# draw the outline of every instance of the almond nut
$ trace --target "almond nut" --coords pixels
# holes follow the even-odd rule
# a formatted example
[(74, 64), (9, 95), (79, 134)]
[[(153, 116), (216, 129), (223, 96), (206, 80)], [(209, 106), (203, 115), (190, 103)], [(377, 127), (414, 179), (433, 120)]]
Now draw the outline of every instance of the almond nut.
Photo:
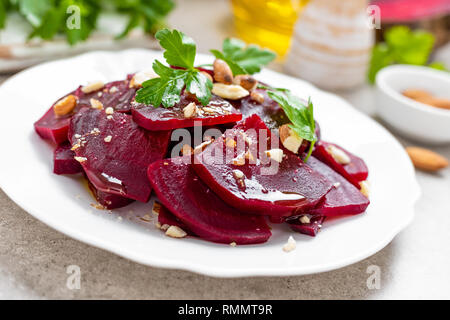
[(258, 82), (257, 81), (255, 78), (249, 75), (239, 75), (235, 77), (233, 81), (234, 84), (242, 86), (245, 89), (249, 91), (253, 90), (256, 86)]
[(159, 202), (155, 201), (154, 201), (152, 209), (152, 213), (155, 215), (159, 215), (161, 208), (161, 204)]
[(183, 108), (184, 117), (186, 118), (190, 118), (193, 117), (197, 114), (198, 110), (197, 106), (195, 102), (192, 102)]
[(416, 147), (407, 147), (406, 150), (414, 165), (418, 169), (428, 171), (436, 171), (447, 167), (449, 163), (446, 158), (430, 150), (422, 148)]
[(252, 91), (250, 95), (251, 99), (261, 104), (264, 103), (265, 97), (264, 99), (264, 95), (259, 92), (255, 91)]
[(281, 149), (270, 149), (265, 151), (266, 155), (272, 159), (280, 163), (282, 162), (283, 156), (283, 150)]
[(283, 246), (283, 251), (288, 252), (292, 251), (296, 249), (296, 242), (295, 240), (291, 235), (288, 239), (287, 243)]
[(233, 82), (233, 75), (231, 70), (227, 63), (223, 60), (219, 59), (216, 59), (213, 64), (214, 73), (214, 77), (215, 81), (220, 83), (227, 84), (232, 84)]
[(361, 187), (360, 191), (365, 197), (369, 198), (370, 191), (369, 184), (367, 181), (363, 181), (359, 182), (360, 187)]
[(212, 77), (208, 72), (203, 71), (199, 72), (202, 74), (212, 82), (213, 82), (213, 78)]
[(130, 88), (140, 88), (145, 81), (155, 78), (156, 78), (160, 77), (152, 70), (147, 70), (149, 71), (141, 71), (136, 73), (132, 78), (129, 85)]
[(177, 226), (170, 226), (165, 233), (168, 236), (175, 238), (182, 238), (186, 236), (187, 234), (185, 231)]
[(235, 148), (237, 144), (235, 140), (230, 138), (226, 138), (226, 146), (229, 148)]
[(76, 107), (77, 101), (76, 97), (73, 95), (69, 95), (64, 98), (63, 98), (54, 104), (53, 109), (55, 115), (58, 116), (63, 116), (68, 114), (72, 112), (75, 107)]
[(225, 99), (236, 100), (243, 98), (249, 95), (249, 91), (246, 90), (242, 87), (238, 85), (229, 85), (221, 83), (215, 83), (213, 86), (212, 93), (220, 97)]
[(309, 217), (305, 215), (301, 215), (303, 216), (300, 216), (299, 221), (303, 224), (309, 224), (311, 222)]
[(182, 147), (181, 152), (183, 156), (192, 155), (194, 153), (194, 149), (189, 145), (188, 144), (184, 144)]
[(334, 160), (340, 164), (346, 165), (344, 164), (349, 164), (351, 161), (350, 157), (348, 156), (346, 152), (345, 152), (341, 149), (332, 145), (329, 145), (326, 149), (327, 152), (332, 156)]
[(104, 87), (104, 83), (101, 81), (94, 81), (96, 82), (92, 82), (82, 87), (81, 89), (83, 93), (90, 93), (99, 90)]
[(92, 98), (90, 100), (91, 107), (94, 109), (103, 109), (103, 104), (99, 100)]
[(438, 108), (446, 109), (450, 109), (450, 101), (449, 99), (441, 98), (433, 98), (431, 101), (431, 105)]
[(431, 97), (432, 95), (427, 91), (419, 89), (407, 89), (402, 92), (402, 94), (405, 96), (411, 99), (415, 99), (414, 100), (427, 97)]
[(283, 124), (279, 129), (280, 139), (284, 147), (290, 151), (294, 153), (298, 153), (298, 151), (301, 145), (302, 145), (303, 139), (299, 137), (297, 133), (293, 130), (292, 130), (288, 124)]

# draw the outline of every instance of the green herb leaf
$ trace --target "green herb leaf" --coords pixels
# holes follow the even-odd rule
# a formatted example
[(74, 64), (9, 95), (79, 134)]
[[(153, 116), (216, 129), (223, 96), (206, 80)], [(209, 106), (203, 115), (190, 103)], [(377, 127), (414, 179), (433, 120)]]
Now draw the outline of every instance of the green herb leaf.
[(226, 61), (230, 67), (234, 75), (245, 74), (253, 74), (259, 72), (262, 66), (266, 65), (275, 59), (276, 55), (273, 51), (266, 49), (262, 49), (258, 46), (254, 45), (247, 45), (241, 40), (232, 38), (224, 39), (222, 52), (215, 50), (211, 50), (215, 57)]
[(307, 104), (303, 101), (294, 95), (287, 89), (270, 89), (267, 93), (269, 97), (276, 101), (283, 109), (291, 123), (290, 128), (296, 132), (300, 137), (311, 142), (309, 151), (304, 161), (306, 162), (311, 154), (314, 144), (317, 140), (317, 137), (315, 133), (315, 124), (313, 112), (313, 105), (310, 99)]
[(420, 30), (413, 31), (409, 28), (405, 26), (395, 26), (385, 32), (385, 42), (378, 44), (373, 48), (368, 75), (368, 79), (370, 83), (374, 83), (377, 72), (387, 66), (398, 63), (402, 64), (421, 65), (427, 65), (435, 40), (433, 34)]
[(159, 41), (161, 46), (165, 49), (164, 56), (167, 62), (171, 65), (189, 69), (193, 68), (196, 51), (196, 46), (192, 38), (188, 37), (183, 33), (177, 30), (172, 30), (164, 29), (157, 32), (155, 36)]
[(164, 56), (167, 62), (171, 65), (183, 68), (184, 69), (174, 69), (166, 66), (156, 60), (153, 65), (153, 70), (161, 77), (147, 81), (143, 83), (143, 88), (137, 91), (136, 101), (140, 103), (150, 104), (158, 108), (161, 104), (165, 107), (171, 107), (180, 101), (180, 95), (183, 88), (196, 96), (198, 101), (204, 105), (208, 104), (211, 98), (211, 92), (213, 85), (211, 81), (197, 69), (193, 67), (195, 58), (196, 46), (193, 40), (182, 33), (176, 30), (171, 31), (167, 29), (163, 29), (156, 34), (157, 39), (160, 40), (161, 47), (165, 48)]
[(159, 107), (161, 104), (165, 107), (170, 107), (179, 102), (181, 91), (185, 85), (186, 71), (182, 70), (173, 69), (164, 65), (156, 59), (153, 65), (153, 70), (161, 77), (148, 80), (143, 83), (143, 89), (138, 90), (135, 98), (137, 102), (153, 105), (155, 107)]
[(192, 71), (187, 74), (186, 81), (186, 90), (191, 93), (196, 95), (197, 99), (204, 105), (208, 104), (211, 98), (211, 92), (213, 84), (206, 76), (199, 72), (196, 71), (192, 72)]

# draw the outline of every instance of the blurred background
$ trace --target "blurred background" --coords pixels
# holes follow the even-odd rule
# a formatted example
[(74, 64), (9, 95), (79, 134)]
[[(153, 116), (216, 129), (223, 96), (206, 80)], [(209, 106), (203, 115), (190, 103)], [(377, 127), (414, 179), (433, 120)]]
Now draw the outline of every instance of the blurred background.
[(195, 39), (200, 52), (207, 52), (212, 48), (220, 48), (223, 38), (232, 36), (275, 50), (279, 57), (271, 67), (294, 75), (329, 90), (351, 89), (373, 81), (376, 74), (382, 67), (396, 63), (423, 65), (446, 70), (450, 69), (450, 0), (270, 0), (38, 0), (0, 0), (0, 73), (11, 73), (37, 63), (93, 50), (118, 50), (133, 47), (158, 48), (153, 36), (158, 29), (166, 26), (179, 29)]

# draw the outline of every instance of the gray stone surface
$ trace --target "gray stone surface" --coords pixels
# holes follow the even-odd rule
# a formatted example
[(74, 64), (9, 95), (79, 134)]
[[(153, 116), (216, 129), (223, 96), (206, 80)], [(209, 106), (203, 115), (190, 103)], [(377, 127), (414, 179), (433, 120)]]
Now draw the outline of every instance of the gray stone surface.
[[(418, 178), (423, 194), (416, 207), (416, 218), (410, 226), (396, 237), (392, 243), (375, 255), (354, 265), (335, 271), (308, 276), (225, 279), (210, 278), (184, 271), (158, 269), (140, 265), (107, 252), (76, 241), (48, 227), (25, 212), (0, 191), (0, 299), (10, 298), (15, 299), (94, 299), (208, 299), (345, 299), (410, 298), (450, 298), (450, 272), (450, 250), (448, 246), (450, 242), (450, 205), (448, 200), (450, 193), (450, 168), (438, 174), (418, 173)], [(195, 37), (200, 46), (200, 51), (205, 52), (207, 48), (219, 47), (222, 39), (230, 30), (229, 12), (226, 1), (215, 1), (213, 10), (209, 0), (179, 1), (178, 8), (171, 18), (172, 25)], [(374, 112), (373, 91), (369, 88), (363, 88), (355, 92), (339, 94), (370, 115)], [(67, 278), (66, 269), (67, 265), (78, 265), (81, 269), (81, 290), (69, 290), (66, 285)], [(368, 290), (366, 283), (368, 277), (367, 268), (372, 265), (379, 266), (381, 271), (381, 288), (377, 290)], [(450, 158), (450, 147), (433, 148)], [(196, 14), (188, 16), (188, 12)]]

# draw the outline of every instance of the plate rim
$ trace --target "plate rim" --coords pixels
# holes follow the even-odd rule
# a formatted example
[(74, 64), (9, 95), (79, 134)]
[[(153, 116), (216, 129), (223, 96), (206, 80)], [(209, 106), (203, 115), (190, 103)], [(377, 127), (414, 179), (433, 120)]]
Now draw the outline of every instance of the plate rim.
[[(61, 224), (28, 206), (25, 200), (21, 200), (19, 194), (12, 191), (0, 178), (0, 187), (9, 198), (26, 212), (53, 229), (81, 242), (110, 252), (140, 264), (158, 268), (163, 268), (175, 270), (184, 270), (203, 275), (219, 278), (255, 277), (274, 276), (278, 277), (285, 276), (304, 275), (321, 273), (342, 268), (366, 259), (384, 248), (404, 229), (413, 221), (415, 214), (414, 206), (421, 195), (421, 190), (416, 178), (415, 172), (410, 162), (410, 171), (414, 182), (410, 186), (411, 191), (410, 203), (404, 205), (404, 210), (410, 212), (407, 219), (403, 219), (383, 240), (360, 253), (325, 265), (305, 267), (261, 268), (255, 269), (250, 268), (230, 269), (219, 267), (212, 268), (185, 261), (180, 265), (178, 260), (168, 259), (155, 256), (139, 256), (101, 238), (94, 236), (88, 232)], [(379, 129), (385, 132), (396, 146), (406, 154), (398, 140), (389, 131), (376, 121), (351, 105), (349, 102), (335, 94), (320, 89), (306, 81), (271, 70), (267, 69), (263, 71), (267, 76), (274, 75), (301, 82), (319, 94), (328, 96), (336, 100), (340, 100), (341, 104), (364, 117)], [(7, 83), (27, 73), (46, 65), (80, 59), (84, 59), (90, 55), (94, 56), (100, 54), (117, 55), (123, 55), (134, 52), (149, 52), (153, 54), (161, 54), (161, 51), (146, 49), (127, 49), (113, 52), (105, 51), (93, 51), (72, 57), (45, 62), (24, 70), (8, 78), (0, 87), (0, 93)], [(196, 55), (203, 58), (212, 58), (212, 55), (202, 54)]]

